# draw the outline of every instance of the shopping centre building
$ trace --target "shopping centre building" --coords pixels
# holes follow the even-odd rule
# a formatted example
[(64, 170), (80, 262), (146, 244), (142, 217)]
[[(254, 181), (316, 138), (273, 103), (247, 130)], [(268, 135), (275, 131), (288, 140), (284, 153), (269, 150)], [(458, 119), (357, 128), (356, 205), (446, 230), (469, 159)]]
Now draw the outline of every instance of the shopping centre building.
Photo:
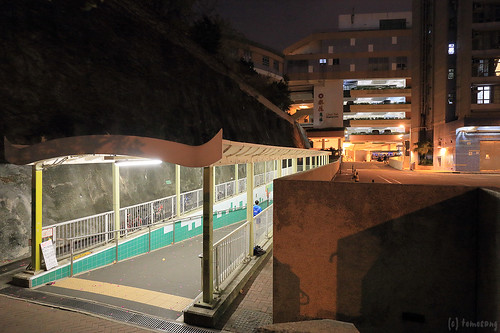
[[(238, 56), (254, 63), (259, 72), (275, 79), (288, 78), (293, 103), (288, 113), (304, 127), (314, 149), (334, 149), (342, 153), (346, 161), (371, 161), (385, 155), (398, 157), (403, 168), (429, 169), (448, 171), (499, 171), (500, 165), (500, 3), (489, 0), (478, 1), (466, 0), (445, 2), (421, 0), (413, 2), (412, 11), (339, 15), (337, 31), (314, 33), (289, 46), (281, 54), (254, 46), (241, 46)], [(425, 147), (418, 152), (414, 150), (418, 146)]]

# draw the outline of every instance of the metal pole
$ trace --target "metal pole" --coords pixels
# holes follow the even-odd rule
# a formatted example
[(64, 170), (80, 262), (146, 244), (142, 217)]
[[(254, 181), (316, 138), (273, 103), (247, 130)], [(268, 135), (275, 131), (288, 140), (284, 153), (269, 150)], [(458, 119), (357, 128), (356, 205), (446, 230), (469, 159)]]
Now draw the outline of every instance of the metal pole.
[(254, 221), (253, 216), (253, 199), (254, 177), (254, 163), (247, 163), (247, 220), (249, 223), (249, 250), (248, 255), (253, 256), (254, 237), (253, 232), (254, 227), (253, 224)]
[(202, 278), (203, 288), (202, 290), (203, 294), (203, 303), (208, 304), (213, 304), (213, 222), (214, 182), (214, 166), (203, 167), (203, 247), (202, 270), (203, 274)]
[[(115, 235), (115, 239), (120, 239), (120, 234), (119, 230), (121, 229), (120, 222), (120, 198), (119, 175), (119, 167), (116, 163), (112, 163), (113, 193), (113, 207), (114, 215)], [(127, 218), (125, 211), (125, 222)]]
[(181, 212), (180, 202), (181, 204), (180, 197), (180, 165), (175, 164), (175, 176), (176, 196), (176, 210), (175, 214), (178, 218), (180, 216), (182, 211)]
[(235, 164), (235, 191), (234, 195), (235, 195), (239, 193), (240, 193), (239, 184), (238, 166), (238, 165), (239, 164)]
[(74, 261), (73, 256), (73, 242), (74, 241), (70, 240), (70, 262), (71, 260), (70, 269), (70, 276), (73, 276), (73, 259)]
[(36, 272), (41, 269), (41, 253), (40, 246), (42, 239), (42, 194), (43, 188), (42, 175), (43, 171), (41, 165), (37, 163), (32, 166), (32, 210), (31, 217), (32, 221), (31, 230), (31, 262), (32, 270)]

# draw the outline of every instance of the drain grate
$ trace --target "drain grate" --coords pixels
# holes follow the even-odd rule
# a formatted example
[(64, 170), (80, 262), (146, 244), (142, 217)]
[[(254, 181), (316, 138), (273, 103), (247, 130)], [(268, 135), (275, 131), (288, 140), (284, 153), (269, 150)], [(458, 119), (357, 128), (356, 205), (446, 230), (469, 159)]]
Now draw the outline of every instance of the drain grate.
[(6, 295), (40, 303), (47, 305), (59, 306), (71, 309), (78, 310), (98, 315), (116, 320), (166, 332), (171, 333), (209, 333), (220, 332), (215, 330), (201, 328), (162, 319), (128, 310), (124, 310), (109, 306), (63, 296), (55, 295), (14, 286), (10, 286), (0, 290), (0, 294)]
[(272, 324), (272, 319), (271, 315), (263, 312), (245, 309), (243, 309), (237, 319), (231, 326), (238, 331), (251, 332), (256, 332), (257, 328), (270, 324)]

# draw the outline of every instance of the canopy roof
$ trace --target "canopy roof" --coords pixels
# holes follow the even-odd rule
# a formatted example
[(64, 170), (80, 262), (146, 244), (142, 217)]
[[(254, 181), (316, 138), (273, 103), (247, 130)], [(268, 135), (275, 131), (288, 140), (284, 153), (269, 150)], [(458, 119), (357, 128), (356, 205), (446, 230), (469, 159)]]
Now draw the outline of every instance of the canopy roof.
[(198, 146), (192, 146), (165, 140), (144, 137), (117, 135), (92, 135), (61, 138), (43, 142), (29, 146), (13, 145), (5, 138), (5, 156), (10, 163), (19, 165), (34, 164), (40, 164), (48, 166), (67, 164), (106, 163), (130, 160), (158, 159), (162, 161), (188, 167), (201, 167), (213, 165), (229, 165), (292, 158), (326, 155), (328, 152), (305, 149), (264, 145), (231, 141), (222, 139), (222, 129), (210, 141)]

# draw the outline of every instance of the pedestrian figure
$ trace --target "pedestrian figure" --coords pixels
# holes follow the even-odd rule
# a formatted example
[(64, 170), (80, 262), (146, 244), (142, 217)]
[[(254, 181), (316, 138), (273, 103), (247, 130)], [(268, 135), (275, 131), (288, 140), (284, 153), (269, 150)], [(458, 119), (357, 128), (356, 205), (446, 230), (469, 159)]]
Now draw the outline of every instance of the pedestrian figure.
[(262, 208), (259, 206), (259, 202), (260, 201), (256, 200), (254, 205), (253, 208), (253, 216), (255, 216), (261, 212), (262, 212)]

